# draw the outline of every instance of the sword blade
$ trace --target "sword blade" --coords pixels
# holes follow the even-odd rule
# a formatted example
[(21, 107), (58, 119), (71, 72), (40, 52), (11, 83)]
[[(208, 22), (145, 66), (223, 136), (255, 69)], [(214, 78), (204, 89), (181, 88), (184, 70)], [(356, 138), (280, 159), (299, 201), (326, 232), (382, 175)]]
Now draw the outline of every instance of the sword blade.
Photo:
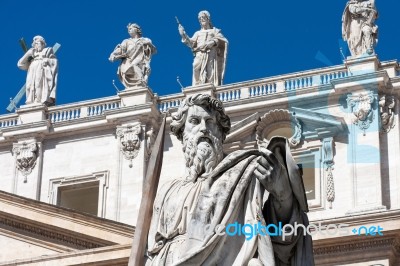
[(153, 209), (153, 205), (157, 190), (162, 165), (163, 155), (164, 140), (166, 117), (168, 115), (165, 115), (152, 150), (148, 165), (143, 189), (142, 198), (137, 220), (131, 252), (129, 260), (128, 266), (144, 266), (144, 260), (145, 250), (147, 246), (147, 240)]

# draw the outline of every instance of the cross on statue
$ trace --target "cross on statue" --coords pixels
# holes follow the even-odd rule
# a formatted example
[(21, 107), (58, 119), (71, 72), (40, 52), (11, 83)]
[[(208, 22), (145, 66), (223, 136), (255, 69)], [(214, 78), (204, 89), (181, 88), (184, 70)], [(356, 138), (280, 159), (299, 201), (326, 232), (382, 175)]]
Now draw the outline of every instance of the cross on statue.
[[(10, 103), (7, 108), (6, 108), (8, 112), (12, 112), (16, 107), (18, 103), (19, 103), (23, 96), (26, 92), (26, 82), (21, 88), (17, 94), (14, 98), (10, 98)], [(25, 54), (28, 50), (25, 40), (22, 37), (19, 41), (20, 44)], [(52, 49), (54, 53), (54, 55), (61, 46), (59, 43), (55, 43), (55, 44)], [(33, 58), (29, 59), (32, 60), (32, 59)]]

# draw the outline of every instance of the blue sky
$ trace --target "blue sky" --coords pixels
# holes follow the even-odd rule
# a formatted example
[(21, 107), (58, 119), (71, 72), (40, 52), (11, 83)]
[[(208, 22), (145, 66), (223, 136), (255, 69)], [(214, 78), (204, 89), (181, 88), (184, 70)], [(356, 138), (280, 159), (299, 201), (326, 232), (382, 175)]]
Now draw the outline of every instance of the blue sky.
[[(228, 60), (224, 84), (255, 79), (342, 63), (339, 45), (341, 38), (341, 16), (347, 0), (325, 1), (310, 0), (306, 1), (264, 1), (258, 0), (236, 1), (213, 0), (191, 1), (129, 1), (125, 0), (111, 1), (91, 1), (77, 0), (61, 1), (51, 0), (32, 1), (0, 0), (0, 30), (2, 35), (0, 54), (1, 77), (0, 102), (0, 114), (4, 114), (10, 98), (14, 96), (25, 82), (26, 72), (18, 69), (16, 63), (23, 53), (18, 41), (23, 36), (30, 47), (34, 35), (42, 35), (49, 46), (58, 41), (62, 46), (57, 54), (59, 61), (59, 80), (57, 94), (57, 104), (61, 104), (113, 95), (117, 93), (111, 83), (114, 78), (119, 88), (123, 88), (116, 75), (118, 63), (109, 63), (108, 58), (115, 46), (128, 36), (126, 26), (130, 22), (137, 22), (142, 28), (143, 36), (151, 39), (158, 50), (151, 63), (152, 71), (149, 81), (151, 89), (160, 95), (175, 93), (181, 90), (176, 80), (177, 75), (185, 87), (191, 85), (191, 66), (193, 57), (189, 49), (181, 43), (174, 16), (178, 16), (190, 37), (199, 27), (197, 15), (200, 10), (209, 10), (214, 26), (220, 28), (229, 42)], [(377, 1), (378, 12), (379, 41), (376, 51), (381, 61), (400, 58), (400, 32), (398, 28), (398, 13), (400, 9), (400, 1), (396, 0)], [(329, 60), (322, 60), (315, 57), (318, 53), (322, 54)], [(24, 97), (20, 104), (26, 102)]]

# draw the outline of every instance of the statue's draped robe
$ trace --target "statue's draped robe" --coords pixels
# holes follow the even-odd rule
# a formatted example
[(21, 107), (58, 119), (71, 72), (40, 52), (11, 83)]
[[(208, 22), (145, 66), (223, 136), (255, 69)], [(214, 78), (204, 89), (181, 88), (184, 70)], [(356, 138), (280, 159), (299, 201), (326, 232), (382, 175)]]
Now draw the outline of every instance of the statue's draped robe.
[[(190, 44), (185, 42), (188, 40), (183, 40), (187, 45), (192, 46), (195, 57), (193, 64), (193, 79), (192, 84), (193, 86), (207, 83), (213, 83), (215, 86), (222, 85), (225, 71), (228, 43), (227, 39), (222, 34), (221, 30), (217, 28), (213, 28), (211, 29), (203, 29), (196, 32), (190, 40)], [(217, 45), (209, 49), (201, 49), (202, 46), (209, 42), (213, 42)]]
[(121, 63), (118, 69), (117, 73), (121, 82), (127, 87), (133, 87), (139, 85), (147, 84), (148, 78), (151, 70), (150, 65), (152, 55), (156, 53), (156, 48), (148, 38), (141, 37), (136, 39), (132, 38), (124, 40), (121, 44), (117, 46), (113, 53), (118, 58), (122, 59)]
[[(263, 207), (263, 198), (267, 198), (269, 193), (262, 188), (259, 181), (253, 175), (259, 156), (268, 156), (256, 150), (233, 152), (224, 159), (209, 175), (200, 177), (196, 182), (186, 181), (182, 179), (174, 180), (160, 188), (155, 201), (148, 241), (148, 259), (146, 265), (246, 265), (251, 258), (256, 257), (265, 265), (298, 265), (304, 266), (313, 265), (311, 236), (304, 236), (300, 229), (298, 236), (290, 236), (284, 242), (280, 237), (256, 236), (246, 241), (244, 236), (232, 236), (215, 234), (215, 230), (206, 230), (217, 225), (225, 226), (235, 222), (242, 224), (272, 223), (278, 225), (278, 221), (270, 194), (268, 200)], [(307, 216), (304, 212), (305, 197), (304, 188), (297, 187), (303, 183), (294, 162), (290, 161), (286, 163), (274, 165), (271, 173), (280, 176), (281, 171), (287, 171), (294, 194), (294, 202), (290, 222), (308, 225)], [(291, 156), (283, 146), (283, 158)]]
[[(357, 2), (359, 1), (349, 1), (346, 6), (343, 13), (342, 20), (342, 31), (343, 39), (348, 42), (349, 49), (351, 52), (352, 56), (358, 56), (367, 53), (368, 49), (372, 49), (377, 41), (377, 25), (370, 25), (367, 23), (370, 15), (369, 12), (364, 12), (360, 14), (356, 14), (356, 9), (361, 8), (372, 8), (370, 1)], [(367, 31), (370, 30), (372, 36), (366, 36), (363, 31)], [(375, 20), (373, 18), (372, 22)]]
[[(48, 47), (39, 52), (35, 52), (33, 58), (29, 58), (25, 54), (18, 62), (18, 67), (24, 70), (28, 70), (26, 82), (26, 103), (28, 104), (36, 102), (39, 103), (45, 103), (51, 105), (55, 103), (57, 83), (58, 73), (58, 62), (53, 51), (52, 47)], [(44, 63), (44, 59), (46, 59), (47, 63)]]

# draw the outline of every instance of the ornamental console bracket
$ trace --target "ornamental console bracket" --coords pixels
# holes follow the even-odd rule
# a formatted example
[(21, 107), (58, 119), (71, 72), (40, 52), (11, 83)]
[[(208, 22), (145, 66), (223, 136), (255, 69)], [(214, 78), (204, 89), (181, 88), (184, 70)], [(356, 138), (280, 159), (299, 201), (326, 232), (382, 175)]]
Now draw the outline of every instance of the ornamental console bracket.
[(120, 149), (123, 155), (126, 160), (130, 161), (129, 166), (131, 169), (132, 167), (132, 160), (137, 156), (140, 149), (140, 140), (139, 136), (141, 132), (141, 127), (139, 123), (138, 124), (123, 126), (117, 126), (117, 129), (116, 134), (120, 141)]
[(373, 106), (375, 99), (372, 91), (365, 91), (367, 92), (354, 93), (347, 96), (347, 102), (351, 113), (352, 119), (352, 123), (356, 125), (361, 130), (365, 133), (372, 123), (374, 119)]
[(21, 172), (24, 177), (24, 183), (28, 182), (27, 181), (27, 176), (31, 173), (34, 168), (36, 164), (39, 152), (39, 148), (37, 143), (36, 142), (32, 142), (26, 141), (27, 142), (17, 143), (13, 144), (13, 148), (12, 150), (15, 156), (17, 169)]

